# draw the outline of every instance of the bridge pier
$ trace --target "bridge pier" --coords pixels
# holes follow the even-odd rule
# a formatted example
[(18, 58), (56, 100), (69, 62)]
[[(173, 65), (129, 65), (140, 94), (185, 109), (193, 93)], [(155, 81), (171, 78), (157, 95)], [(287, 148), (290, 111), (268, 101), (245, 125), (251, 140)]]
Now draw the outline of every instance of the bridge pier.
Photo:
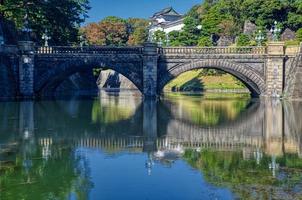
[(284, 52), (284, 42), (271, 42), (268, 44), (267, 51), (267, 60), (265, 73), (266, 79), (266, 96), (271, 97), (278, 97), (278, 98), (282, 96), (284, 87), (284, 61), (285, 57)]
[(19, 60), (19, 88), (21, 97), (26, 98), (33, 98), (34, 96), (34, 56), (35, 58), (34, 51), (34, 43), (31, 41), (20, 41), (18, 44), (19, 49), (21, 53)]
[(157, 97), (157, 74), (158, 60), (157, 45), (154, 43), (146, 43), (144, 44), (143, 53), (143, 92), (144, 98), (151, 99), (156, 99)]

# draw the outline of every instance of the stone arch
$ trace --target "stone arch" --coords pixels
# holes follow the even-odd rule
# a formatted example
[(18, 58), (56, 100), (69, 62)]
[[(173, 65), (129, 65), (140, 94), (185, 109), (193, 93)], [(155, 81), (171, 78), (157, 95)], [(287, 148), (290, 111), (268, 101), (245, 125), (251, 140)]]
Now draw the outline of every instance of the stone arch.
[(265, 93), (265, 82), (261, 74), (254, 69), (249, 66), (242, 64), (234, 63), (222, 60), (214, 60), (210, 59), (208, 60), (198, 61), (177, 66), (173, 67), (167, 71), (164, 75), (159, 77), (158, 84), (158, 92), (161, 92), (166, 84), (179, 75), (183, 73), (191, 70), (205, 68), (209, 68), (218, 69), (224, 71), (233, 75), (244, 83), (251, 92), (253, 96), (258, 96)]
[(106, 67), (107, 69), (111, 69), (123, 75), (136, 86), (138, 90), (142, 91), (142, 76), (139, 71), (133, 71), (132, 68), (138, 69), (142, 68), (135, 66), (139, 63), (127, 63), (111, 62), (106, 60), (98, 59), (89, 59), (78, 58), (74, 59), (66, 59), (61, 62), (54, 62), (56, 66), (49, 66), (50, 69), (40, 75), (35, 76), (38, 78), (35, 81), (35, 91), (36, 95), (41, 96), (52, 96), (59, 85), (65, 80), (72, 75), (78, 72), (84, 72), (88, 70), (92, 70), (95, 68), (99, 68)]

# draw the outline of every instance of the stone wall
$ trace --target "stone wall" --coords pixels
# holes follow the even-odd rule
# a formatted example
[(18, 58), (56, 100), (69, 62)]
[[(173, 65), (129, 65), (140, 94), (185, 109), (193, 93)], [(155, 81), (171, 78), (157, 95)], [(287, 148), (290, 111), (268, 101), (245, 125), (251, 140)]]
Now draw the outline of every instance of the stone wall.
[(281, 39), (282, 41), (291, 40), (295, 40), (296, 38), (296, 33), (293, 31), (287, 28), (288, 29), (284, 29), (286, 30), (281, 34)]
[(295, 77), (293, 84), (293, 92), (291, 98), (294, 99), (302, 99), (302, 55), (300, 54), (297, 58), (297, 64), (294, 77)]
[(249, 35), (250, 35), (254, 34), (257, 30), (257, 26), (253, 23), (247, 20), (248, 21), (245, 21), (244, 25), (244, 29), (243, 33)]
[(122, 89), (136, 89), (136, 86), (124, 76), (112, 70), (102, 70), (97, 81), (98, 87), (101, 88), (105, 88)]
[(221, 36), (217, 42), (217, 46), (228, 46), (232, 45), (235, 41), (234, 37), (228, 36), (222, 36), (222, 38)]

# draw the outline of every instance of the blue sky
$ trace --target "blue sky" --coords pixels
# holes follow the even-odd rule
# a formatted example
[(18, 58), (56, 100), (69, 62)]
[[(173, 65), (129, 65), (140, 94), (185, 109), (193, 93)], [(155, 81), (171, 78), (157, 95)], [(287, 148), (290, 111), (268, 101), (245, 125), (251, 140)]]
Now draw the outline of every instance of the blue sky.
[(202, 0), (90, 0), (90, 6), (92, 7), (89, 13), (90, 18), (87, 19), (87, 22), (96, 22), (102, 19), (107, 16), (118, 16), (124, 18), (134, 17), (145, 18), (149, 17), (154, 13), (166, 7), (172, 6), (177, 11), (182, 14), (188, 11), (192, 6), (196, 4), (201, 3)]

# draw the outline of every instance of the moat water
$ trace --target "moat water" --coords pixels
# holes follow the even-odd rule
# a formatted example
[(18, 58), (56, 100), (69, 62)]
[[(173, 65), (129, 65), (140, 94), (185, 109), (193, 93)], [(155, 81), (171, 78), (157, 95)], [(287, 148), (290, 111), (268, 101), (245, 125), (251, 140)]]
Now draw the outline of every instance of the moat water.
[(235, 94), (206, 94), (202, 95), (174, 94), (165, 95), (160, 101), (142, 101), (139, 94), (130, 92), (110, 93), (102, 92), (99, 97), (84, 99), (75, 98), (67, 100), (8, 102), (0, 102), (0, 200), (55, 200), (142, 199), (193, 200), (218, 199), (302, 199), (302, 102), (282, 102), (278, 100), (267, 100), (251, 99), (245, 95)]

